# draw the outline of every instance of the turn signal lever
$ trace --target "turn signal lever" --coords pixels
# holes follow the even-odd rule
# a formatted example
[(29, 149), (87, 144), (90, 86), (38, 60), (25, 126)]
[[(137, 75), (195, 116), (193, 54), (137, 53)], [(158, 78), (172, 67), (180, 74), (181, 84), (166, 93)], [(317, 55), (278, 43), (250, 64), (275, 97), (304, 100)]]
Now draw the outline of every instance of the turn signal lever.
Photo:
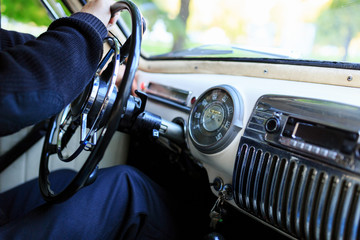
[(184, 143), (184, 134), (183, 127), (173, 122), (163, 119), (157, 115), (146, 111), (145, 111), (138, 115), (138, 116), (133, 127), (136, 131), (142, 131), (145, 133), (151, 134), (154, 138), (159, 138), (157, 137), (162, 136), (176, 143), (180, 144)]
[(144, 93), (136, 90), (135, 93), (140, 97), (136, 99), (134, 96), (130, 96), (127, 105), (126, 110), (123, 116), (119, 127), (121, 131), (126, 132), (135, 132), (140, 133), (151, 136), (155, 138), (162, 136), (176, 143), (182, 145), (185, 141), (184, 131), (183, 126), (176, 123), (163, 119), (159, 116), (150, 112), (145, 111), (145, 107), (147, 99), (147, 95)]

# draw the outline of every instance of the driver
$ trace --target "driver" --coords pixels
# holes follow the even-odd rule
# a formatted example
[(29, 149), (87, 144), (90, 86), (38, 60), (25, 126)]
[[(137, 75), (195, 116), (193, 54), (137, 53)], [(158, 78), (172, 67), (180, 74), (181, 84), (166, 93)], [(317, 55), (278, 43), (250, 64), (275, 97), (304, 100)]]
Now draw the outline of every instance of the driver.
[[(102, 55), (103, 40), (107, 35), (107, 27), (116, 21), (117, 17), (111, 18), (110, 9), (113, 0), (91, 0), (78, 12), (69, 17), (56, 20), (49, 26), (48, 30), (37, 38), (27, 34), (0, 29), (0, 136), (5, 136), (57, 114), (83, 91), (93, 76)], [(128, 166), (123, 165), (100, 170), (96, 182), (80, 190), (67, 201), (57, 204), (46, 203), (41, 196), (36, 179), (0, 194), (0, 239), (172, 239), (176, 237), (169, 201), (164, 191), (141, 172)], [(73, 173), (69, 170), (60, 170), (51, 175), (54, 189), (60, 188)]]

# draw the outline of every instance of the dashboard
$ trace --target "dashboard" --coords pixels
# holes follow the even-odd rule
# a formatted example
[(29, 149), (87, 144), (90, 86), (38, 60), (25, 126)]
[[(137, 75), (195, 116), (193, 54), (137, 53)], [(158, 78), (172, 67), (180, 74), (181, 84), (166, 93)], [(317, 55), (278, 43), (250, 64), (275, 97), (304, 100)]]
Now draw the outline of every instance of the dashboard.
[[(351, 87), (259, 77), (201, 73), (167, 74), (139, 72), (139, 85), (149, 96), (147, 110), (155, 113), (170, 121), (181, 118), (184, 124), (186, 144), (195, 160), (206, 169), (211, 183), (220, 180), (223, 186), (231, 186), (232, 197), (226, 200), (240, 211), (292, 237), (299, 238), (325, 238), (331, 236), (350, 238), (358, 238), (360, 213), (360, 168), (359, 164), (360, 156), (359, 134), (360, 128), (360, 89)], [(218, 196), (219, 190), (212, 188), (213, 193)], [(159, 87), (156, 92), (150, 88), (155, 85)]]
[[(187, 154), (192, 155), (189, 159), (206, 171), (211, 192), (216, 198), (226, 190), (226, 202), (240, 212), (290, 238), (301, 239), (360, 239), (360, 78), (359, 65), (345, 62), (328, 62), (294, 59), (213, 58), (192, 57), (186, 58), (145, 58), (141, 56), (136, 79), (138, 89), (147, 94), (146, 111), (167, 121), (167, 126), (175, 129), (160, 128), (160, 132), (174, 145), (181, 143)], [(149, 153), (143, 145), (133, 144), (130, 134), (126, 131), (116, 133), (109, 144), (100, 168), (123, 164), (139, 155), (142, 164), (156, 175), (164, 171), (167, 178), (180, 176), (172, 173), (167, 164), (162, 168), (148, 161)], [(39, 142), (0, 176), (0, 193), (38, 176), (38, 160), (43, 142)], [(25, 129), (13, 136), (9, 136), (0, 141), (2, 152), (13, 147), (13, 143), (27, 135), (29, 129)], [(83, 158), (78, 162), (53, 164), (52, 169), (69, 167), (75, 169), (81, 169)], [(80, 10), (82, 1), (64, 1), (73, 12)], [(126, 36), (114, 25), (111, 32), (125, 44)], [(192, 217), (196, 229), (208, 224), (208, 209), (206, 209), (205, 224)], [(148, 144), (153, 156), (151, 160), (160, 158), (158, 149)], [(179, 194), (190, 194), (186, 185), (184, 191), (179, 190)], [(200, 211), (196, 204), (189, 212)], [(201, 197), (202, 208), (208, 207)], [(171, 185), (170, 179), (166, 179), (164, 185)], [(242, 227), (238, 222), (235, 231)], [(140, 140), (147, 138), (141, 135)], [(164, 150), (166, 161), (168, 156)]]

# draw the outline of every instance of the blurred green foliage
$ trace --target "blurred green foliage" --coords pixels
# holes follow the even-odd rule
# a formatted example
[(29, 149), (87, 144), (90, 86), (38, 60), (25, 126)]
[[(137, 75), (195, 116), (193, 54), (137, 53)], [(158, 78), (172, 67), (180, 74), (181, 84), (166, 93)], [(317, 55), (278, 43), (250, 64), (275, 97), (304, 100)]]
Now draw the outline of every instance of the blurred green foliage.
[(349, 47), (352, 40), (360, 31), (360, 24), (359, 26), (360, 16), (359, 14), (360, 10), (360, 0), (332, 0), (330, 7), (323, 10), (317, 20), (317, 24), (318, 28), (317, 30), (316, 41), (321, 44), (330, 44), (343, 47), (344, 51), (342, 59), (344, 61), (348, 60), (349, 51)]
[(168, 12), (162, 8), (162, 0), (133, 0), (138, 7), (142, 10), (142, 12), (146, 17), (147, 25), (147, 29), (150, 31), (154, 30), (152, 28), (158, 20), (162, 20), (166, 27), (167, 32), (171, 33), (174, 39), (171, 47), (167, 46), (163, 46), (164, 50), (158, 52), (166, 52), (179, 50), (188, 48), (190, 43), (187, 38), (186, 31), (187, 26), (187, 22), (189, 15), (189, 5), (192, 0), (179, 0), (180, 3), (178, 15), (174, 18), (170, 18)]
[(21, 22), (32, 22), (40, 26), (42, 25), (47, 26), (51, 23), (51, 21), (45, 8), (44, 8), (39, 0), (1, 0), (1, 14), (6, 16), (11, 19)]

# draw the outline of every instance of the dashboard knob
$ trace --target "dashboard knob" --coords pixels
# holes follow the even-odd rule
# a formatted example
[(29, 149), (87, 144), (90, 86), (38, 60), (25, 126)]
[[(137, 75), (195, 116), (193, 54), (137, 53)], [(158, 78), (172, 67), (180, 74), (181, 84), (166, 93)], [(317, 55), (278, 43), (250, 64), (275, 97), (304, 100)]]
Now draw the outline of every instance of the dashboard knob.
[(280, 128), (280, 123), (279, 119), (275, 117), (272, 117), (268, 119), (265, 123), (265, 130), (270, 133), (273, 133), (279, 130)]

